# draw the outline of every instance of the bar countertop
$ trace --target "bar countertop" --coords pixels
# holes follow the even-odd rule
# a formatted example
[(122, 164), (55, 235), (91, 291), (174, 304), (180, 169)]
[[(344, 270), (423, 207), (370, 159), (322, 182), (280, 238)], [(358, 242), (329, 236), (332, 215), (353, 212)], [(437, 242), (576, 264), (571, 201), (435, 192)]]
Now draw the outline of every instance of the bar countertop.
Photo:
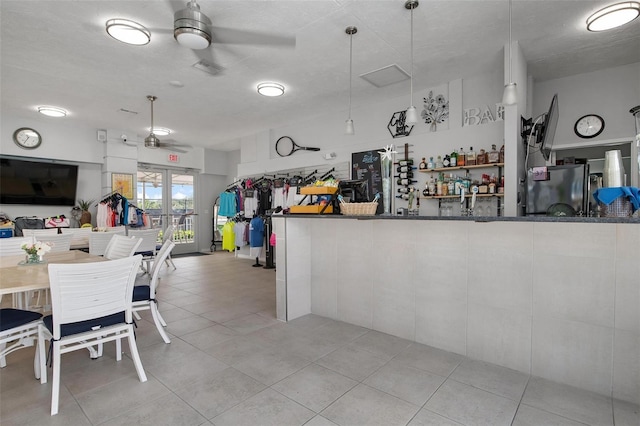
[(493, 222), (544, 222), (548, 223), (552, 222), (567, 223), (609, 223), (632, 224), (640, 224), (640, 217), (568, 217), (546, 216), (529, 216), (507, 217), (485, 217), (481, 216), (477, 217), (457, 216), (411, 216), (389, 215), (362, 216), (333, 214), (329, 215), (301, 214), (288, 214), (286, 215), (274, 215), (273, 217), (281, 216), (295, 218), (316, 218), (339, 219), (376, 220), (431, 220), (454, 221)]

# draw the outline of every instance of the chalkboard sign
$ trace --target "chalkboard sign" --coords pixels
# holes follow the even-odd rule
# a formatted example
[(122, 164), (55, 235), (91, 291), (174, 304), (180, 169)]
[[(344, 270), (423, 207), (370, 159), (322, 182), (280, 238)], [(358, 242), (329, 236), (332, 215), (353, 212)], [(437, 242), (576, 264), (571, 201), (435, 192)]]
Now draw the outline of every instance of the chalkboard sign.
[(383, 212), (382, 191), (381, 156), (378, 150), (373, 150), (355, 153), (352, 153), (352, 165), (351, 178), (354, 180), (362, 180), (367, 181), (369, 201), (372, 201), (376, 193), (380, 193), (381, 197), (378, 203), (376, 214), (380, 214)]

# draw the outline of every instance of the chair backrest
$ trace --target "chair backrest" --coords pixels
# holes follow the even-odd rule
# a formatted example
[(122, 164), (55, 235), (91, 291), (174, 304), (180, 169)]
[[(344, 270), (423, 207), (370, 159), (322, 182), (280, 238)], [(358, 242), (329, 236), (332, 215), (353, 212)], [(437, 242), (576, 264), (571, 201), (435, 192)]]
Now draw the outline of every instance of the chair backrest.
[(127, 236), (116, 234), (110, 240), (106, 248), (103, 256), (112, 260), (133, 256), (142, 242), (142, 239), (131, 236)]
[(158, 235), (160, 230), (161, 229), (157, 228), (153, 229), (145, 229), (139, 230), (129, 229), (129, 236), (134, 236), (142, 239), (142, 242), (138, 248), (137, 252), (155, 252), (157, 243)]
[(155, 256), (154, 261), (150, 275), (151, 275), (150, 284), (150, 296), (152, 299), (155, 298), (155, 294), (157, 287), (159, 276), (160, 270), (166, 259), (170, 254), (176, 244), (173, 241), (169, 240), (164, 242), (161, 248)]
[(93, 232), (89, 234), (89, 254), (101, 256), (104, 255), (107, 246), (109, 242), (116, 234), (109, 232)]
[(58, 233), (58, 228), (50, 228), (46, 229), (23, 229), (22, 232), (24, 237), (30, 237), (34, 236), (40, 240), (42, 240), (41, 239), (37, 237), (44, 236), (57, 235)]
[(135, 279), (142, 257), (138, 255), (121, 259), (89, 263), (67, 264), (52, 264), (48, 266), (50, 286), (53, 323), (53, 338), (58, 340), (61, 336), (60, 329), (61, 325), (93, 319), (124, 312), (126, 323), (132, 323), (132, 305), (133, 287)]
[(163, 235), (162, 241), (163, 243), (167, 241), (168, 240), (172, 241), (173, 239), (173, 235), (175, 231), (175, 225), (169, 225), (164, 232)]
[(0, 238), (0, 256), (26, 255), (25, 254), (24, 250), (20, 247), (24, 244), (30, 244), (34, 241), (32, 237), (14, 237), (10, 238)]
[(91, 232), (92, 232), (92, 228), (88, 227), (83, 228), (61, 228), (63, 234), (69, 234), (72, 236), (71, 241), (72, 244), (87, 241)]
[(106, 230), (107, 233), (115, 233), (123, 235), (126, 235), (127, 233), (126, 227), (124, 226), (118, 226), (114, 227), (107, 227)]
[(72, 234), (62, 234), (60, 235), (46, 235), (38, 236), (37, 239), (39, 241), (47, 242), (51, 243), (51, 252), (58, 252), (69, 251), (71, 246)]

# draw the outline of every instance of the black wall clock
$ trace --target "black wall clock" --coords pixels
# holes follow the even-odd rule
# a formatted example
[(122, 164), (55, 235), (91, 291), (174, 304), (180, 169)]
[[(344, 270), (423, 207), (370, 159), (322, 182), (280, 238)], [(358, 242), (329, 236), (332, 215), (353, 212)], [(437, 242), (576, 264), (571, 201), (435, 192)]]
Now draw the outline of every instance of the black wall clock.
[(601, 116), (594, 114), (587, 114), (577, 120), (574, 126), (574, 131), (576, 135), (582, 138), (593, 138), (601, 134), (605, 128), (605, 124), (604, 120)]

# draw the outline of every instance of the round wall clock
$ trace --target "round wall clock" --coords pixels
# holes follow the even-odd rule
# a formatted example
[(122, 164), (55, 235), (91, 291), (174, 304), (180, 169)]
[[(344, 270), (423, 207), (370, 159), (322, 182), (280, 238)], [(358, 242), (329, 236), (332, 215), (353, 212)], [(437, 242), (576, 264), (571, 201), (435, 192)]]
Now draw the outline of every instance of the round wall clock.
[(604, 129), (605, 125), (604, 119), (598, 115), (593, 114), (589, 114), (582, 117), (577, 120), (574, 127), (574, 131), (576, 135), (582, 138), (593, 138), (601, 134)]
[(24, 149), (33, 149), (37, 148), (41, 145), (42, 141), (42, 137), (35, 129), (23, 127), (16, 130), (13, 134), (13, 139), (16, 144), (20, 147)]

